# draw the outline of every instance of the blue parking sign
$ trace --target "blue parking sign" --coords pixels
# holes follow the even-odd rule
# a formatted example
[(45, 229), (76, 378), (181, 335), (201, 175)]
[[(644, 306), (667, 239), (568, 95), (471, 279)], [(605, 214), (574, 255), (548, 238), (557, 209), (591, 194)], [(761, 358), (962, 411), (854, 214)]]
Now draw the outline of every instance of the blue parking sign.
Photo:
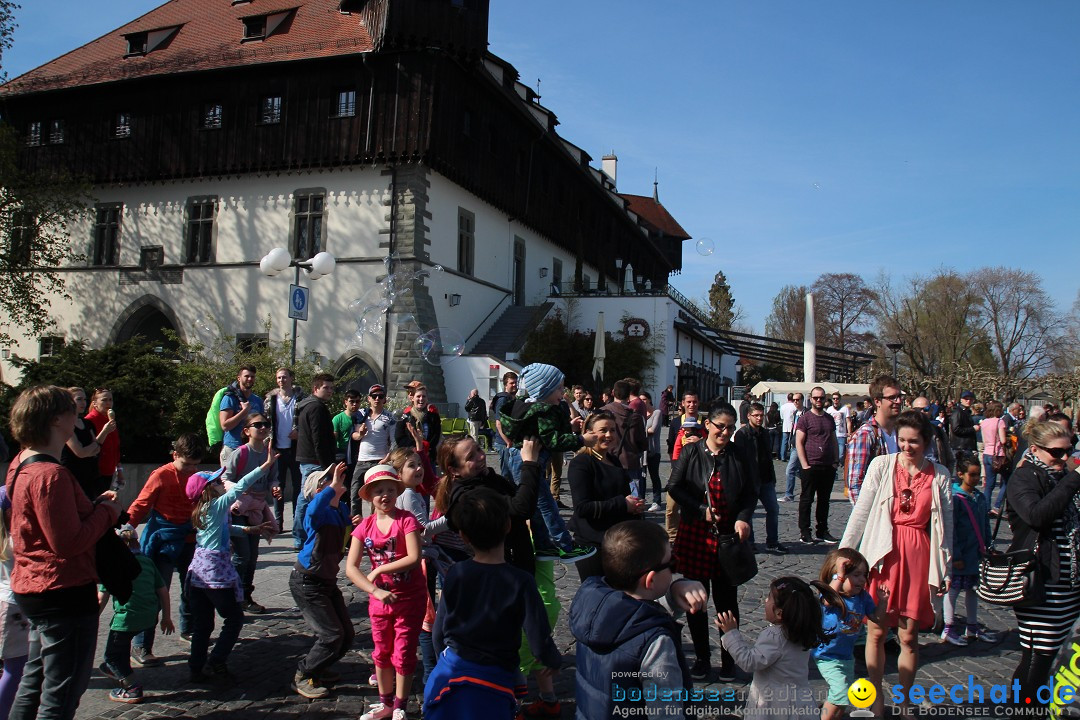
[(309, 288), (297, 285), (290, 285), (289, 318), (306, 321), (308, 318), (309, 294)]

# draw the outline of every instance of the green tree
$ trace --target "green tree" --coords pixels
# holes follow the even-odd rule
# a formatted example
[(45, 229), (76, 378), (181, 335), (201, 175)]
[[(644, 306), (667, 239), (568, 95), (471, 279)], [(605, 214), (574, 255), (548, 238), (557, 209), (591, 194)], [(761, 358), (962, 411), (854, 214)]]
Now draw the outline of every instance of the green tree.
[[(15, 326), (23, 336), (38, 337), (54, 325), (50, 313), (49, 297), (66, 298), (64, 275), (55, 270), (66, 261), (78, 260), (79, 256), (71, 250), (68, 227), (85, 213), (89, 198), (89, 183), (62, 171), (25, 172), (18, 164), (20, 138), (14, 129), (0, 119), (0, 310), (7, 320), (0, 328), (0, 345), (14, 346), (15, 340), (7, 330)], [(20, 7), (9, 0), (0, 0), (0, 63), (4, 50), (11, 49), (14, 26), (14, 11)], [(6, 75), (0, 65), (0, 81)]]
[(709, 323), (712, 327), (723, 330), (729, 330), (738, 317), (733, 296), (725, 275), (722, 271), (718, 271), (708, 293), (706, 307)]

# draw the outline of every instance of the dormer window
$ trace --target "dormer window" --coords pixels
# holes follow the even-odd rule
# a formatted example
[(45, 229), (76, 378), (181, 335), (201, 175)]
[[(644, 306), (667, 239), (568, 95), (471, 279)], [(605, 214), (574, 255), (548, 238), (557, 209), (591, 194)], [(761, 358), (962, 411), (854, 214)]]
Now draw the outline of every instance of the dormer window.
[(295, 10), (293, 9), (262, 15), (251, 16), (240, 18), (244, 27), (242, 42), (259, 41), (264, 40), (274, 34), (290, 17)]
[(126, 56), (139, 56), (147, 54), (148, 34), (144, 32), (126, 36), (128, 46)]
[(138, 57), (146, 55), (167, 44), (181, 29), (182, 25), (179, 25), (135, 32), (124, 35), (127, 45), (125, 57)]
[(244, 27), (244, 40), (264, 39), (266, 35), (266, 16), (257, 16), (243, 19)]

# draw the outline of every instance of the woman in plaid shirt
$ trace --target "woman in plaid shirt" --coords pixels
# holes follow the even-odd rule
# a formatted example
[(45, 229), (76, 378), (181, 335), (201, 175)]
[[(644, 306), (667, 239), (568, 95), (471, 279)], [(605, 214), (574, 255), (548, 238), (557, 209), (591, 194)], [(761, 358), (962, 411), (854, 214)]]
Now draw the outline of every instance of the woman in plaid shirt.
[[(728, 404), (718, 404), (711, 409), (705, 422), (708, 435), (703, 441), (685, 446), (672, 472), (668, 493), (683, 508), (673, 552), (677, 571), (687, 578), (701, 581), (707, 592), (711, 589), (715, 609), (719, 613), (730, 610), (738, 619), (737, 587), (726, 578), (719, 564), (717, 535), (737, 534), (742, 542), (749, 541), (750, 521), (758, 497), (751, 463), (742, 449), (729, 442), (735, 430), (737, 415), (735, 409)], [(689, 673), (696, 680), (707, 679), (711, 671), (707, 615), (703, 611), (686, 616), (697, 658)], [(734, 680), (734, 660), (727, 651), (722, 651), (722, 662), (719, 680), (723, 682)]]

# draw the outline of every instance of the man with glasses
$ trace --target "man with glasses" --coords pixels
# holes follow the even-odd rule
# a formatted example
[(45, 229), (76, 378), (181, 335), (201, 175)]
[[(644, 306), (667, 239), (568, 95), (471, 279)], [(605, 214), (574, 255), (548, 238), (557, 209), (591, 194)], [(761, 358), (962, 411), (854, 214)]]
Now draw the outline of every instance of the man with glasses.
[(365, 473), (374, 465), (387, 463), (396, 420), (386, 409), (386, 388), (380, 384), (374, 384), (368, 388), (367, 398), (369, 407), (359, 413), (359, 418), (354, 437), (358, 437), (358, 445), (356, 451), (356, 464), (351, 477), (351, 482), (347, 481), (352, 517), (362, 515), (362, 501), (355, 493), (363, 485)]
[(835, 439), (836, 425), (832, 417), (823, 410), (827, 396), (824, 388), (814, 387), (810, 394), (811, 406), (809, 412), (804, 413), (797, 423), (795, 445), (801, 467), (801, 490), (799, 508), (799, 526), (802, 543), (812, 544), (815, 540), (810, 533), (810, 515), (815, 495), (817, 499), (816, 518), (816, 539), (831, 544), (837, 543), (838, 539), (831, 535), (828, 528), (828, 515), (830, 498), (838, 463), (838, 454)]
[(778, 502), (793, 502), (795, 498), (794, 493), (800, 465), (797, 452), (793, 451), (795, 443), (795, 426), (804, 412), (803, 397), (802, 393), (793, 393), (790, 401), (794, 406), (790, 431), (786, 433), (789, 439), (787, 451), (789, 456), (787, 460), (785, 494)]
[(898, 452), (895, 423), (901, 409), (903, 394), (896, 379), (888, 375), (881, 375), (873, 380), (869, 388), (874, 414), (850, 436), (848, 443), (846, 468), (849, 497), (852, 504), (856, 503), (869, 463), (876, 456)]
[(951, 444), (954, 450), (973, 452), (977, 451), (977, 435), (971, 407), (975, 399), (974, 393), (969, 390), (961, 394), (960, 402), (954, 408), (950, 417)]
[[(732, 438), (735, 446), (743, 448), (747, 456), (752, 458), (756, 480), (758, 485), (758, 500), (765, 509), (766, 543), (767, 550), (780, 554), (785, 554), (787, 549), (778, 542), (778, 519), (779, 509), (776, 496), (776, 479), (769, 433), (764, 426), (765, 413), (764, 406), (758, 402), (751, 402), (747, 415), (747, 424), (741, 426)], [(753, 525), (751, 524), (750, 541), (754, 540)]]

